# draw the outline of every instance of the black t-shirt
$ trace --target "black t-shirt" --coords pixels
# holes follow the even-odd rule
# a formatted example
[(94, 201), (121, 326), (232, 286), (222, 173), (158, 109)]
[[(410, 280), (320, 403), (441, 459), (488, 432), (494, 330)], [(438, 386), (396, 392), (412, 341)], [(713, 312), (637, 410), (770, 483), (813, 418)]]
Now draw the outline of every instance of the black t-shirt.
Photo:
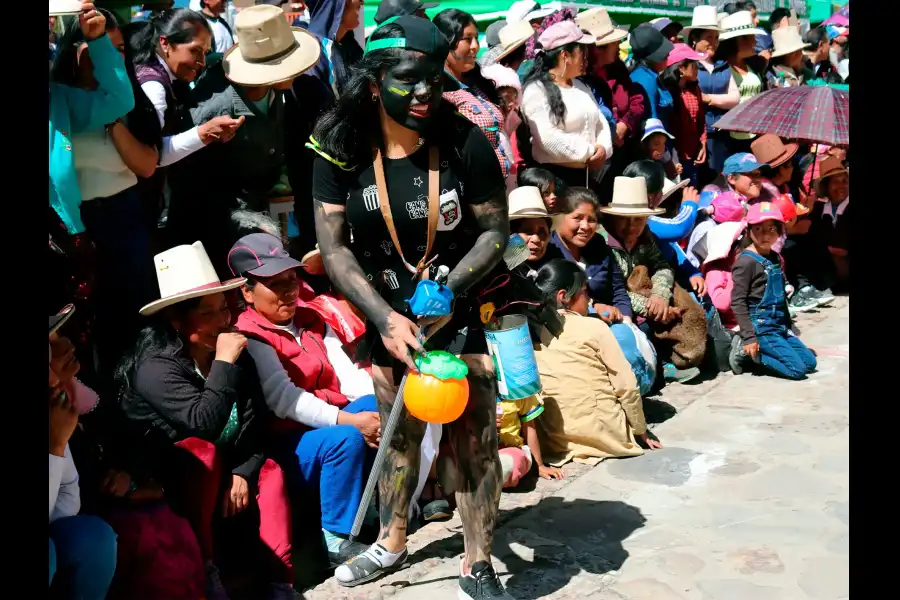
[[(480, 232), (468, 208), (503, 194), (504, 182), (500, 166), (490, 143), (481, 130), (459, 117), (452, 126), (446, 128), (447, 135), (438, 136), (440, 172), (440, 214), (433, 248), (429, 258), (439, 256), (432, 264), (431, 273), (435, 274), (439, 265), (445, 265), (452, 270), (473, 245)], [(412, 296), (417, 282), (405, 267), (394, 246), (380, 210), (380, 201), (372, 161), (348, 172), (317, 156), (313, 176), (313, 197), (322, 203), (346, 205), (346, 217), (353, 235), (351, 249), (369, 280), (394, 310), (410, 317), (406, 300)], [(386, 181), (395, 228), (406, 260), (414, 266), (423, 256), (426, 248), (428, 223), (429, 156), (430, 142), (426, 142), (416, 152), (402, 159), (383, 159)]]

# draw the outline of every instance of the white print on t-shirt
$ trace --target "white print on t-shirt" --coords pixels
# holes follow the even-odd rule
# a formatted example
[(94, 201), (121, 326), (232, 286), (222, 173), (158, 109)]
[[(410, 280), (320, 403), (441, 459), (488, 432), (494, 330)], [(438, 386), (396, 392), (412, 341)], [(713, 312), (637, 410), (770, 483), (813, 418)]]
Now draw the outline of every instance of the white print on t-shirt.
[(419, 195), (417, 199), (406, 203), (406, 207), (410, 219), (422, 219), (427, 217), (427, 209), (428, 199), (426, 195)]
[(424, 183), (422, 178), (418, 176), (416, 176), (413, 181), (414, 185), (418, 187), (421, 187)]
[(388, 269), (383, 272), (383, 276), (386, 283), (387, 283), (391, 290), (395, 290), (399, 288), (399, 283), (397, 278), (397, 274), (392, 270)]
[(385, 240), (386, 241), (382, 241), (380, 245), (386, 255), (390, 256), (391, 254), (391, 243)]
[(362, 193), (365, 206), (368, 211), (372, 211), (378, 209), (380, 206), (380, 201), (377, 186), (373, 184), (363, 189)]
[(461, 220), (461, 210), (458, 193), (455, 189), (448, 191), (444, 190), (440, 196), (440, 218), (438, 222), (438, 231), (449, 231), (455, 229)]

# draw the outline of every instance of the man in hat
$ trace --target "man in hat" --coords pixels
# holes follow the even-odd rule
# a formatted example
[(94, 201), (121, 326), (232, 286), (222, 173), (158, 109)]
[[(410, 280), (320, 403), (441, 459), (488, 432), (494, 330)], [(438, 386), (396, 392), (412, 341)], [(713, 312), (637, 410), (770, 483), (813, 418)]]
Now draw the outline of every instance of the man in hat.
[(168, 226), (173, 232), (175, 243), (187, 243), (201, 238), (220, 274), (226, 275), (225, 257), (235, 238), (228, 216), (232, 210), (245, 207), (266, 211), (272, 190), (281, 181), (285, 167), (285, 94), (297, 77), (313, 66), (320, 56), (319, 41), (306, 30), (289, 28), (280, 7), (261, 5), (246, 8), (238, 14), (235, 25), (238, 43), (204, 73), (192, 93), (195, 105), (191, 110), (192, 121), (199, 125), (223, 114), (245, 120), (241, 134), (229, 143), (210, 146), (207, 152), (197, 153), (173, 165), (168, 175), (171, 192)]

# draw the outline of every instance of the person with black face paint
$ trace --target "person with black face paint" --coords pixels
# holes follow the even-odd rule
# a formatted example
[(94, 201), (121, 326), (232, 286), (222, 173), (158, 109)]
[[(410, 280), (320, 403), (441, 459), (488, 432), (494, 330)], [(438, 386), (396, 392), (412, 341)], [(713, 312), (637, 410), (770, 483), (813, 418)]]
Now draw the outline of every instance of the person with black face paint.
[[(311, 144), (317, 153), (313, 182), (316, 231), (325, 267), (333, 283), (367, 318), (367, 332), (360, 352), (371, 356), (373, 378), (382, 422), (387, 422), (404, 369), (416, 370), (412, 354), (430, 350), (446, 350), (461, 357), (468, 366), (469, 402), (463, 415), (448, 426), (455, 455), (456, 500), (463, 524), (466, 551), (461, 566), (458, 598), (510, 600), (491, 564), (491, 546), (502, 484), (495, 422), (497, 385), (475, 299), (483, 278), (500, 262), (509, 236), (504, 180), (490, 144), (478, 128), (454, 114), (452, 105), (442, 103), (443, 69), (450, 45), (433, 24), (415, 16), (404, 16), (378, 27), (370, 38), (365, 53), (337, 103), (318, 123)], [(409, 506), (420, 473), (419, 454), (426, 423), (402, 414), (380, 475), (381, 531), (379, 541), (353, 560), (337, 568), (335, 575), (342, 586), (353, 587), (399, 569), (407, 559), (406, 541)], [(405, 300), (412, 297), (419, 279), (437, 274), (438, 264), (450, 268), (446, 285), (456, 298), (451, 314), (416, 323)]]

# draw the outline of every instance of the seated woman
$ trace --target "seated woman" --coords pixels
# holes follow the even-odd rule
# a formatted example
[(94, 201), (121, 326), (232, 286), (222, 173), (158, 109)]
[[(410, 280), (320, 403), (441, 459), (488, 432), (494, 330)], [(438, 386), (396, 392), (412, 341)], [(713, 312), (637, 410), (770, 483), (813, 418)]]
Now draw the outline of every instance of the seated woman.
[(371, 376), (352, 362), (342, 348), (342, 341), (309, 305), (302, 298), (297, 271), (302, 265), (287, 254), (279, 238), (267, 233), (254, 233), (240, 238), (228, 253), (228, 263), (232, 272), (246, 278), (242, 293), (246, 308), (238, 317), (236, 326), (248, 339), (248, 350), (260, 375), (265, 403), (278, 419), (274, 426), (273, 454), (285, 470), (290, 483), (317, 488), (320, 496), (322, 531), (330, 560), (335, 567), (369, 547), (348, 539), (366, 480), (366, 446), (378, 447), (380, 424)]
[[(650, 209), (645, 179), (616, 177), (611, 205), (599, 209), (606, 215), (603, 234), (624, 277), (629, 280), (639, 267), (649, 280), (645, 285), (634, 285), (630, 280), (628, 294), (633, 312), (639, 324), (651, 338), (663, 363), (663, 373), (666, 380), (684, 382), (700, 374), (696, 367), (702, 360), (705, 347), (705, 318), (701, 307), (685, 293), (676, 295), (675, 272), (663, 256), (647, 228), (648, 216), (663, 213), (662, 209)], [(693, 322), (696, 310), (700, 311), (701, 325)], [(690, 322), (684, 318), (687, 313), (692, 317)], [(664, 337), (667, 343), (660, 343)]]
[[(78, 426), (80, 412), (76, 395), (71, 394), (79, 366), (72, 346), (57, 336), (56, 332), (75, 310), (71, 305), (49, 318), (50, 353), (49, 390), (49, 587), (59, 597), (99, 600), (106, 598), (116, 567), (116, 535), (108, 524), (96, 516), (79, 515), (81, 504), (78, 473), (69, 445), (70, 438)], [(58, 348), (54, 361), (54, 343)]]
[(597, 235), (597, 212), (599, 205), (596, 195), (587, 188), (571, 186), (558, 199), (559, 215), (554, 218), (555, 230), (551, 237), (551, 243), (560, 250), (564, 258), (575, 263), (585, 271), (592, 307), (598, 316), (607, 323), (623, 321), (630, 322), (633, 314), (623, 275), (603, 237)]
[(573, 263), (557, 259), (549, 262), (538, 272), (536, 284), (546, 296), (554, 300), (565, 320), (563, 334), (548, 345), (541, 345), (536, 354), (544, 395), (544, 412), (537, 425), (541, 447), (548, 464), (559, 466), (573, 459), (593, 464), (606, 457), (638, 456), (643, 453), (637, 439), (650, 449), (662, 446), (648, 435), (641, 397), (635, 377), (613, 334), (605, 323), (587, 316), (589, 300), (586, 275)]
[(517, 268), (524, 275), (532, 275), (546, 262), (555, 258), (564, 258), (559, 249), (549, 243), (551, 236), (551, 219), (547, 211), (539, 188), (531, 186), (524, 186), (511, 191), (508, 196), (510, 228), (511, 234), (517, 234), (525, 241), (529, 254), (525, 262)]
[(732, 309), (739, 325), (739, 335), (732, 340), (732, 350), (729, 361), (735, 374), (743, 373), (748, 358), (764, 372), (795, 380), (803, 379), (815, 370), (817, 365), (816, 357), (792, 331), (785, 290), (786, 282), (782, 267), (782, 258), (771, 248), (784, 231), (784, 218), (776, 205), (764, 202), (752, 206), (747, 214), (748, 233), (741, 245), (744, 249), (735, 262), (733, 269)]
[[(121, 401), (132, 434), (144, 444), (144, 456), (155, 462), (148, 469), (165, 487), (174, 508), (188, 518), (200, 543), (207, 570), (207, 598), (227, 598), (212, 558), (252, 552), (252, 558), (235, 556), (235, 566), (249, 567), (267, 579), (270, 598), (297, 598), (292, 586), (293, 570), (291, 559), (291, 514), (282, 471), (275, 462), (261, 454), (264, 398), (253, 360), (243, 352), (248, 339), (231, 329), (231, 318), (224, 292), (244, 284), (243, 278), (221, 284), (201, 242), (170, 248), (154, 258), (162, 298), (140, 309), (142, 315), (155, 317), (141, 333), (131, 354), (125, 356), (115, 375), (122, 388)], [(220, 544), (224, 536), (245, 543)], [(227, 553), (214, 552), (216, 546)]]

